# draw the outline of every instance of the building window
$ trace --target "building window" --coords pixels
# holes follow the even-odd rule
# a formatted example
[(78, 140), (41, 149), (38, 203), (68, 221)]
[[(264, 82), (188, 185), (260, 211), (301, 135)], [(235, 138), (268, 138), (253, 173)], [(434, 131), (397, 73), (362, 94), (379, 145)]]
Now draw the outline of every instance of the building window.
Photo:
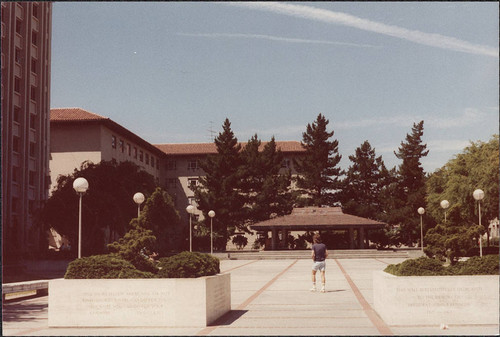
[(16, 77), (15, 76), (14, 85), (14, 90), (16, 93), (20, 93), (20, 78)]
[(19, 180), (19, 167), (13, 166), (12, 173), (12, 179), (14, 182), (18, 182)]
[(35, 129), (36, 119), (36, 115), (32, 114), (30, 114), (30, 127), (31, 129)]
[(176, 161), (172, 160), (168, 160), (166, 166), (167, 170), (176, 170)]
[(19, 153), (20, 147), (20, 138), (16, 136), (14, 136), (13, 139), (13, 151)]
[(127, 150), (128, 156), (131, 156), (131, 146), (128, 142), (127, 144)]
[(145, 161), (146, 165), (149, 165), (149, 161), (150, 157), (148, 153), (146, 153), (145, 156)]
[(194, 191), (195, 188), (198, 184), (198, 178), (188, 178), (188, 187), (192, 190)]
[(155, 165), (155, 157), (152, 156), (151, 159), (151, 165), (154, 169)]
[(134, 157), (133, 155), (134, 159), (137, 159), (137, 149), (138, 148), (134, 147)]
[(29, 150), (29, 154), (31, 157), (35, 157), (35, 149), (36, 151), (35, 143), (31, 142), (30, 141)]
[(198, 161), (196, 160), (190, 160), (188, 163), (188, 170), (194, 170), (198, 169)]
[(291, 164), (290, 159), (286, 158), (282, 161), (282, 163), (281, 167), (284, 168), (290, 168), (291, 166)]
[(37, 65), (38, 63), (36, 59), (34, 58), (32, 58), (31, 63), (31, 71), (34, 73), (38, 72), (37, 71)]
[(17, 48), (15, 48), (15, 60), (17, 63), (21, 63), (22, 59), (22, 56), (21, 49)]
[(29, 171), (29, 184), (30, 186), (34, 186), (35, 184), (35, 176), (36, 172), (34, 171)]
[(31, 86), (30, 91), (30, 96), (31, 100), (36, 100), (37, 88), (33, 86)]
[(38, 5), (36, 4), (34, 4), (32, 8), (33, 8), (33, 15), (34, 17), (38, 18), (39, 11), (38, 9)]
[(139, 152), (139, 159), (142, 163), (143, 161), (143, 156), (144, 158), (143, 153), (143, 152), (141, 149)]
[(38, 46), (38, 33), (35, 31), (33, 31), (32, 34), (32, 44), (36, 46), (37, 44)]
[(22, 32), (22, 22), (21, 20), (17, 18), (16, 21), (16, 28), (15, 26), (16, 33), (21, 34)]
[(167, 181), (167, 189), (175, 189), (177, 184), (177, 179), (175, 178), (168, 178)]
[(156, 162), (156, 169), (159, 170), (160, 168), (159, 158)]
[(112, 136), (111, 141), (112, 148), (116, 149), (116, 138), (113, 134)]
[(121, 152), (124, 153), (124, 142), (121, 138), (119, 141), (119, 147)]
[(18, 107), (14, 107), (14, 116), (13, 118), (15, 122), (19, 123), (20, 121), (20, 114), (21, 116), (20, 108)]

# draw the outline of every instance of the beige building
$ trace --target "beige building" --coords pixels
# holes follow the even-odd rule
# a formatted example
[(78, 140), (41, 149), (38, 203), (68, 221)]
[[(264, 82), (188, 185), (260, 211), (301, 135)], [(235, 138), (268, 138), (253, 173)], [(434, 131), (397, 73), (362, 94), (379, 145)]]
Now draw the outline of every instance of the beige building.
[(164, 154), (157, 148), (122, 126), (110, 119), (79, 108), (60, 108), (51, 110), (50, 119), (51, 132), (50, 141), (50, 169), (52, 181), (52, 188), (57, 185), (57, 176), (71, 174), (75, 168), (79, 168), (83, 162), (88, 161), (96, 164), (102, 161), (116, 160), (117, 162), (130, 161), (140, 166), (147, 172), (154, 176), (159, 183), (160, 177), (161, 158)]
[(1, 2), (1, 97), (2, 125), (2, 242), (4, 257), (20, 255), (24, 253), (36, 251), (40, 240), (40, 232), (34, 224), (34, 214), (48, 197), (48, 189), (50, 185), (49, 166), (49, 124), (50, 90), (51, 34), (52, 2)]

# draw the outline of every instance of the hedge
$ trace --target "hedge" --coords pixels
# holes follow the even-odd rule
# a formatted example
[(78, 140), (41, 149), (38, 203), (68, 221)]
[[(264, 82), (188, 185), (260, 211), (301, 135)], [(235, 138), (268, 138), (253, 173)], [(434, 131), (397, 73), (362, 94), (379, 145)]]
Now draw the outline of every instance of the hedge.
[(159, 269), (157, 277), (162, 278), (193, 278), (214, 275), (220, 273), (220, 263), (219, 259), (208, 254), (204, 254), (196, 252), (182, 252), (182, 253), (169, 257), (160, 259), (158, 265)]
[(152, 278), (155, 276), (153, 273), (145, 272), (137, 270), (133, 264), (113, 254), (108, 254), (106, 255), (95, 255), (74, 260), (69, 264), (64, 277), (66, 279), (109, 279), (116, 278), (120, 279), (127, 278)]
[(417, 259), (410, 259), (395, 265), (393, 264), (386, 267), (384, 271), (397, 276), (430, 276), (453, 275), (499, 275), (499, 255), (489, 255), (481, 257), (473, 257), (465, 261), (458, 262), (454, 265), (446, 267), (439, 261), (435, 259), (426, 257), (421, 257)]

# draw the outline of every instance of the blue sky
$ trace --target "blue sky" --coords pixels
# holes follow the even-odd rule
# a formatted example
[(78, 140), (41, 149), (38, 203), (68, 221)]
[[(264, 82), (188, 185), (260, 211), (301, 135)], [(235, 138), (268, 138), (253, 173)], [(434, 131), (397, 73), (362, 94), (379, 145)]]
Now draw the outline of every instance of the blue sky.
[(237, 138), (245, 143), (255, 132), (263, 140), (301, 140), (307, 124), (313, 122), (320, 112), (327, 117), (342, 156), (341, 166), (346, 169), (350, 164), (348, 157), (367, 139), (389, 168), (401, 164), (394, 154), (414, 123), (424, 119), (424, 141), (431, 152), (422, 161), (425, 171), (432, 172), (443, 165), (472, 141), (488, 141), (499, 129), (499, 40), (498, 2), (292, 2), (263, 3), (191, 2), (55, 2), (53, 6), (51, 107), (79, 107), (110, 118), (152, 143), (187, 143), (211, 141), (211, 130), (218, 133), (225, 118), (229, 118)]

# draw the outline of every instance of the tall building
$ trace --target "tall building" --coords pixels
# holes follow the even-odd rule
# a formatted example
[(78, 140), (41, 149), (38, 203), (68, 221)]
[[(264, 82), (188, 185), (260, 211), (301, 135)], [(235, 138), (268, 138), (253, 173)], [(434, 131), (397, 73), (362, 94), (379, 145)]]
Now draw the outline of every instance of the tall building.
[(34, 213), (48, 197), (48, 189), (50, 185), (49, 162), (50, 67), (51, 57), (51, 34), (52, 4), (48, 2), (1, 2), (1, 88), (2, 134), (2, 240), (4, 257), (36, 251), (40, 240), (40, 234), (34, 223)]

